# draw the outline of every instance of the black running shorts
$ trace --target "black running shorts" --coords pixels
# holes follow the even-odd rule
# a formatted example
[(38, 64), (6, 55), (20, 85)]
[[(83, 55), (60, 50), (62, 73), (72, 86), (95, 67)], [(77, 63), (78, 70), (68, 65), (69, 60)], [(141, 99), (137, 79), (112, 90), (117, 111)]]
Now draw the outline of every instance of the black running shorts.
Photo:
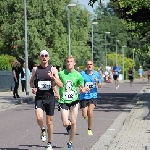
[(79, 100), (75, 100), (77, 101), (73, 101), (72, 103), (59, 103), (59, 105), (60, 109), (71, 110), (69, 109), (79, 103)]
[(46, 114), (46, 115), (51, 116), (55, 115), (54, 114), (55, 104), (55, 97), (53, 96), (50, 97), (42, 99), (44, 98), (39, 99), (41, 98), (40, 97), (36, 98), (35, 99), (35, 109), (40, 108), (47, 113)]
[(90, 104), (94, 104), (96, 107), (97, 101), (97, 99), (87, 99), (85, 100), (80, 100), (80, 107), (81, 109), (86, 107), (90, 105)]
[(119, 78), (119, 75), (113, 75), (113, 79), (116, 80)]

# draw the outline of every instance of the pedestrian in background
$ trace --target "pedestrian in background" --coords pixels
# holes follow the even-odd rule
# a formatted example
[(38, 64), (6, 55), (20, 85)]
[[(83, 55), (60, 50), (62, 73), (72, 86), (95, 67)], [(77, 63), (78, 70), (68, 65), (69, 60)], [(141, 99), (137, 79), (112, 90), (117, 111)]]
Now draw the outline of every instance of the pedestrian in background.
[(132, 83), (134, 79), (133, 75), (134, 77), (134, 73), (131, 67), (129, 67), (128, 74), (128, 76), (130, 81), (130, 85), (132, 88)]
[[(22, 92), (26, 91), (26, 77), (29, 77), (30, 80), (30, 70), (28, 69), (27, 75), (26, 72), (26, 66), (24, 62), (22, 69), (23, 71), (21, 73), (21, 82), (22, 88)], [(22, 73), (23, 73), (23, 74), (22, 75)]]
[(143, 76), (143, 70), (141, 65), (138, 71), (140, 82), (142, 82)]
[(18, 93), (19, 83), (19, 74), (21, 73), (21, 69), (20, 64), (17, 60), (13, 62), (15, 63), (12, 64), (12, 71), (14, 79), (15, 84), (13, 92), (13, 98), (20, 98)]

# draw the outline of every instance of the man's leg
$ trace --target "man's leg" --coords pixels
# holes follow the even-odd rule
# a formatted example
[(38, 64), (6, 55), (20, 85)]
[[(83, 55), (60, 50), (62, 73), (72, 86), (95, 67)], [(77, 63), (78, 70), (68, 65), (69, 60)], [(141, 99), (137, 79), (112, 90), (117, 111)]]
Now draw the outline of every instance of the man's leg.
[(95, 107), (95, 104), (91, 103), (93, 104), (89, 104), (88, 109), (88, 133), (89, 135), (93, 135), (91, 129), (92, 129), (93, 117), (93, 111)]
[(88, 107), (87, 106), (83, 108), (82, 109), (82, 115), (84, 118), (85, 120), (88, 116)]
[(37, 108), (35, 111), (38, 125), (39, 125), (42, 130), (43, 127), (43, 110), (41, 108)]
[(119, 75), (116, 80), (117, 81), (117, 85), (119, 88)]
[(46, 115), (46, 122), (48, 135), (48, 143), (50, 143), (51, 145), (53, 134), (53, 116)]
[(45, 106), (46, 117), (46, 121), (47, 129), (48, 137), (47, 150), (51, 150), (52, 148), (51, 141), (52, 143), (53, 131), (53, 119), (55, 107), (55, 98), (53, 95), (51, 98), (46, 100), (43, 102)]
[(88, 112), (87, 102), (89, 101), (81, 100), (80, 101), (80, 107), (82, 111), (82, 117), (83, 115), (84, 119), (87, 119), (88, 114), (87, 110)]
[(44, 143), (46, 140), (46, 135), (45, 128), (43, 122), (43, 113), (44, 107), (41, 100), (37, 100), (36, 102), (35, 100), (35, 112), (37, 120), (37, 122), (39, 126), (41, 129), (41, 138)]
[(69, 127), (67, 126), (71, 124), (70, 123), (68, 119), (69, 115), (69, 109), (66, 110), (66, 109), (61, 108), (61, 117), (63, 124), (64, 127)]
[(19, 83), (19, 79), (17, 79), (18, 81), (16, 85), (16, 94), (17, 98), (20, 98), (18, 93)]
[(76, 105), (71, 107), (70, 109), (71, 123), (71, 130), (69, 139), (68, 148), (73, 148), (72, 143), (74, 137), (76, 133), (76, 122), (78, 113), (78, 109), (79, 105), (78, 102)]

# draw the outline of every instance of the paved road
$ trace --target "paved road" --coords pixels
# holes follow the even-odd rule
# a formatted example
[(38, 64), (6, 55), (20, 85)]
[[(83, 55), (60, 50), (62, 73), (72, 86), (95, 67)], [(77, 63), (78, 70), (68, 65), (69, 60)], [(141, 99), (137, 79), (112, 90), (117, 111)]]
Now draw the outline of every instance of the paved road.
[[(94, 135), (89, 137), (87, 134), (87, 122), (83, 119), (81, 115), (81, 110), (79, 113), (77, 123), (77, 133), (74, 142), (75, 149), (80, 150), (90, 149), (98, 140), (100, 136), (104, 133), (118, 116), (122, 112), (126, 105), (130, 103), (135, 94), (139, 92), (145, 84), (135, 83), (131, 88), (128, 83), (124, 83), (120, 84), (120, 88), (116, 90), (114, 87), (114, 84), (109, 83), (105, 85), (99, 91), (99, 95), (98, 104), (95, 110), (94, 119), (93, 131)], [(36, 123), (36, 119), (34, 113), (34, 104), (23, 104), (23, 105), (10, 109), (0, 112), (0, 150), (41, 150), (45, 148), (46, 143), (42, 143), (39, 138), (40, 130)], [(58, 112), (56, 107), (54, 122), (54, 136), (52, 145), (55, 150), (66, 150), (67, 148), (66, 144), (68, 141), (68, 136), (65, 130), (62, 125), (60, 118), (60, 112)]]

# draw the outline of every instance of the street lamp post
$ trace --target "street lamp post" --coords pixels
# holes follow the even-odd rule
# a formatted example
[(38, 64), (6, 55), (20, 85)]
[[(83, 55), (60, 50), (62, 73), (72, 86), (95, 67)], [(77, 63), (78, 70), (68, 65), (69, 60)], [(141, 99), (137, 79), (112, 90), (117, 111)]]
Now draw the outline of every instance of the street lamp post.
[(26, 78), (26, 95), (29, 95), (29, 82), (28, 67), (28, 57), (27, 42), (27, 16), (26, 11), (27, 13), (26, 8), (26, 0), (24, 0), (24, 20), (25, 34), (25, 64), (26, 68), (25, 66)]
[(68, 54), (70, 57), (71, 53), (71, 46), (70, 33), (70, 9), (71, 7), (75, 7), (77, 5), (75, 4), (69, 4), (67, 5), (67, 9), (68, 15), (67, 13), (68, 19)]
[(122, 72), (123, 77), (123, 81), (124, 81), (124, 48), (127, 46), (122, 46), (122, 58), (123, 70), (122, 69), (123, 74)]
[(106, 36), (110, 34), (110, 32), (105, 32), (105, 47), (106, 59), (106, 67), (107, 65), (107, 47), (106, 43), (107, 39), (106, 41)]
[(116, 40), (116, 65), (118, 60), (117, 61), (118, 56), (117, 58), (118, 49), (117, 44), (119, 41), (120, 40)]
[(93, 42), (94, 44), (93, 39), (93, 26), (98, 24), (98, 22), (92, 22), (92, 62), (93, 60)]
[[(133, 61), (134, 63), (135, 56), (134, 52), (135, 54), (135, 47), (133, 50)], [(134, 65), (133, 67), (133, 73), (134, 71), (135, 72), (134, 69)], [(134, 78), (135, 73), (133, 75)]]

